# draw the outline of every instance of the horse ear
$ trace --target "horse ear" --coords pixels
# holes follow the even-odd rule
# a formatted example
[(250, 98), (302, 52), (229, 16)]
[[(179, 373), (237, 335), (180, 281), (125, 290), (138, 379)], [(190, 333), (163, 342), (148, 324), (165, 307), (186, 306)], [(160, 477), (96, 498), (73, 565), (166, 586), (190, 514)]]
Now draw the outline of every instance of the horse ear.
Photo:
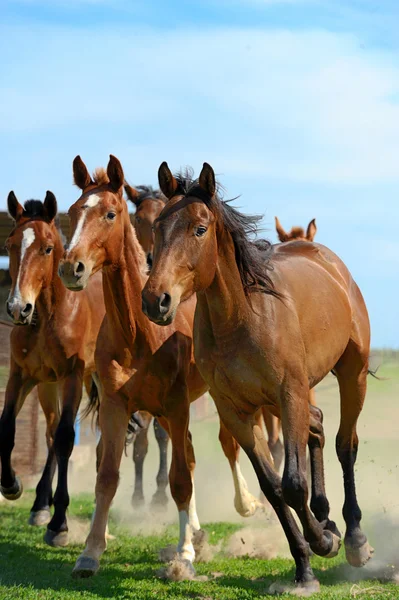
[(73, 164), (73, 170), (74, 182), (76, 186), (83, 190), (91, 184), (92, 182), (91, 178), (86, 166), (79, 155), (74, 158)]
[(139, 194), (137, 190), (131, 186), (125, 181), (124, 186), (125, 191), (128, 198), (133, 204), (135, 204), (136, 208), (140, 205), (139, 198)]
[(164, 161), (160, 166), (158, 172), (158, 177), (160, 188), (162, 192), (166, 197), (168, 199), (172, 198), (175, 194), (178, 187), (178, 184), (171, 171), (170, 170), (166, 161)]
[(317, 228), (315, 219), (313, 219), (309, 224), (307, 228), (306, 236), (307, 240), (312, 241), (313, 241), (317, 231)]
[(47, 191), (46, 196), (44, 202), (44, 207), (47, 218), (50, 223), (52, 222), (57, 214), (57, 203), (55, 195), (50, 191)]
[(275, 224), (278, 237), (281, 242), (285, 242), (288, 240), (288, 236), (287, 234), (281, 225), (279, 220), (278, 217), (275, 217)]
[(14, 192), (10, 191), (7, 201), (9, 215), (16, 221), (20, 218), (23, 212), (23, 207), (19, 202), (16, 197)]
[(212, 198), (216, 191), (216, 185), (215, 174), (213, 169), (208, 163), (204, 162), (199, 178), (199, 186)]
[(124, 175), (122, 166), (120, 162), (114, 155), (110, 155), (110, 159), (107, 168), (107, 174), (109, 179), (109, 183), (112, 189), (117, 192), (120, 190), (124, 183)]

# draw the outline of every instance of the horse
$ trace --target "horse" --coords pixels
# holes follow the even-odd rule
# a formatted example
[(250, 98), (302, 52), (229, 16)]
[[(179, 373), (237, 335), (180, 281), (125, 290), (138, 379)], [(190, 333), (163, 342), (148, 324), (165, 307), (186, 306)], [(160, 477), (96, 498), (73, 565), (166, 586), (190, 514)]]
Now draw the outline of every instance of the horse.
[[(127, 197), (134, 205), (136, 209), (134, 217), (134, 226), (137, 238), (145, 253), (149, 270), (152, 264), (153, 237), (152, 232), (152, 223), (162, 210), (166, 200), (158, 190), (154, 190), (151, 186), (142, 185), (133, 187), (125, 181), (124, 187)], [(143, 464), (148, 451), (148, 432), (153, 416), (149, 413), (142, 412), (142, 428), (138, 430), (134, 438), (133, 460), (135, 465), (135, 476), (134, 489), (132, 497), (132, 506), (141, 507), (144, 503), (143, 478)], [(160, 460), (158, 472), (156, 477), (157, 489), (151, 503), (154, 508), (161, 508), (167, 505), (168, 500), (166, 489), (168, 483), (167, 456), (169, 437), (167, 433), (159, 423), (157, 418), (154, 418), (153, 423), (155, 437), (159, 446)]]
[(193, 490), (193, 474), (195, 466), (195, 455), (188, 426), (190, 402), (201, 396), (207, 389), (193, 358), (192, 332), (195, 298), (190, 299), (178, 309), (174, 323), (170, 327), (160, 328), (149, 321), (141, 309), (141, 291), (147, 276), (147, 261), (130, 221), (126, 203), (123, 197), (124, 174), (120, 161), (111, 155), (106, 171), (100, 171), (92, 178), (79, 155), (73, 161), (74, 182), (81, 189), (81, 196), (69, 209), (72, 234), (72, 240), (59, 264), (60, 277), (67, 288), (80, 293), (87, 285), (91, 276), (102, 270), (106, 314), (99, 333), (95, 354), (96, 369), (100, 399), (99, 414), (102, 448), (96, 483), (96, 507), (83, 553), (78, 558), (72, 573), (76, 577), (87, 577), (95, 574), (99, 567), (99, 559), (106, 547), (105, 531), (110, 505), (118, 486), (120, 462), (125, 442), (126, 430), (131, 414), (139, 409), (156, 416), (171, 438), (172, 458), (169, 477), (171, 493), (179, 512), (180, 538), (178, 548), (178, 557), (191, 566), (195, 556), (193, 534), (200, 531)]
[[(29, 199), (22, 207), (12, 190), (8, 197), (8, 211), (14, 222), (14, 226), (6, 242), (6, 246), (10, 259), (11, 288), (7, 302), (7, 311), (14, 324), (10, 338), (10, 372), (6, 389), (4, 409), (0, 420), (1, 493), (9, 500), (16, 500), (21, 496), (23, 489), (21, 480), (11, 467), (11, 456), (15, 438), (16, 418), (31, 390), (37, 386), (40, 403), (46, 418), (47, 460), (37, 488), (29, 519), (31, 525), (48, 525), (44, 538), (50, 546), (65, 546), (68, 542), (68, 529), (66, 512), (69, 502), (67, 478), (69, 458), (74, 446), (74, 422), (81, 402), (83, 382), (89, 394), (93, 383), (95, 343), (105, 311), (102, 294), (101, 275), (95, 276), (85, 292), (79, 296), (65, 289), (57, 273), (59, 261), (63, 253), (63, 235), (58, 225), (56, 197), (48, 190), (44, 202)], [(53, 498), (52, 484), (56, 463), (58, 467), (57, 487)], [(54, 513), (51, 517), (50, 508), (54, 503)]]
[[(295, 585), (309, 592), (319, 590), (319, 584), (309, 563), (309, 547), (315, 554), (326, 557), (337, 556), (341, 542), (341, 535), (335, 523), (329, 519), (329, 506), (324, 483), (323, 448), (325, 442), (321, 410), (309, 404), (309, 391), (333, 369), (338, 380), (341, 400), (341, 418), (336, 440), (337, 455), (343, 469), (345, 500), (343, 509), (346, 531), (344, 540), (347, 560), (352, 566), (361, 567), (371, 558), (373, 550), (361, 528), (361, 513), (356, 496), (354, 467), (358, 448), (356, 425), (366, 394), (370, 340), (370, 327), (366, 305), (359, 289), (343, 262), (330, 250), (320, 244), (298, 241), (273, 246), (265, 240), (251, 241), (251, 234), (256, 234), (259, 217), (243, 215), (221, 198), (212, 167), (205, 162), (197, 181), (189, 172), (174, 176), (165, 161), (159, 168), (160, 189), (169, 200), (154, 225), (155, 237), (153, 266), (142, 293), (143, 310), (152, 322), (167, 327), (174, 323), (179, 306), (196, 293), (197, 300), (194, 324), (194, 347), (196, 363), (214, 398), (221, 419), (248, 456), (254, 468), (262, 490), (275, 511), (285, 532), (296, 567)], [(275, 470), (266, 440), (253, 416), (264, 404), (282, 421), (285, 461), (282, 479)], [(312, 487), (310, 508), (307, 503), (306, 448), (308, 443), (312, 468)], [(289, 508), (294, 509), (303, 528), (301, 532)]]
[[(136, 206), (136, 212), (134, 216), (134, 225), (137, 237), (146, 255), (148, 267), (151, 270), (153, 253), (153, 224), (163, 209), (167, 200), (159, 190), (155, 190), (149, 186), (139, 186), (135, 188), (125, 182), (124, 188), (127, 198)], [(243, 518), (252, 516), (259, 510), (266, 510), (263, 502), (258, 500), (249, 492), (247, 482), (242, 474), (239, 462), (240, 447), (220, 419), (219, 432), (219, 440), (223, 451), (228, 461), (232, 474), (235, 494), (233, 501), (236, 510)], [(262, 412), (268, 432), (268, 443), (274, 459), (276, 469), (280, 468), (283, 455), (282, 445), (279, 436), (279, 421), (264, 408)], [(150, 422), (147, 418), (144, 428), (136, 435), (135, 458), (138, 464), (144, 459), (148, 447), (147, 433)], [(157, 437), (160, 446), (161, 464), (156, 481), (167, 481), (166, 449), (168, 437), (160, 442)], [(142, 486), (142, 476), (138, 479), (136, 470), (136, 479), (135, 494), (138, 486), (138, 493), (143, 499)], [(154, 423), (158, 436), (164, 431), (154, 418)], [(162, 497), (160, 489), (157, 496), (161, 499), (166, 498), (166, 493)], [(262, 417), (261, 412), (258, 416), (260, 422)], [(165, 460), (161, 462), (164, 454)]]

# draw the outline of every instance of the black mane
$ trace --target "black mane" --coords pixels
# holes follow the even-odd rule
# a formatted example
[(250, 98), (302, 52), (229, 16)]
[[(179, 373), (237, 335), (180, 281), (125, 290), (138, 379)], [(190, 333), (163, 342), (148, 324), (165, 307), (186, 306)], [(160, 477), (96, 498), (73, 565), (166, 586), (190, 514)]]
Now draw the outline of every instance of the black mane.
[[(43, 201), (34, 199), (29, 199), (24, 202), (23, 211), (22, 216), (31, 219), (42, 219), (46, 220), (47, 217)], [(63, 245), (67, 242), (64, 234), (61, 228), (60, 221), (58, 214), (54, 217), (54, 223), (57, 229), (60, 234)]]
[(217, 214), (226, 230), (231, 234), (234, 245), (236, 262), (240, 275), (244, 291), (246, 296), (253, 292), (260, 292), (272, 295), (278, 298), (282, 298), (281, 294), (276, 290), (272, 281), (267, 272), (274, 269), (269, 262), (273, 252), (272, 245), (267, 239), (253, 239), (259, 232), (259, 223), (262, 219), (262, 215), (244, 215), (228, 203), (236, 199), (226, 200), (222, 199), (223, 188), (217, 181), (215, 197), (211, 198), (199, 184), (199, 179), (193, 179), (193, 172), (190, 167), (175, 176), (178, 186), (175, 194), (187, 197), (195, 197), (202, 201), (212, 212)]
[(23, 216), (30, 218), (44, 218), (45, 216), (44, 203), (40, 200), (30, 199), (24, 202), (24, 207)]
[(165, 204), (166, 199), (160, 190), (155, 190), (152, 186), (140, 185), (135, 187), (135, 189), (138, 193), (136, 201), (137, 205), (146, 199), (157, 199), (163, 201)]

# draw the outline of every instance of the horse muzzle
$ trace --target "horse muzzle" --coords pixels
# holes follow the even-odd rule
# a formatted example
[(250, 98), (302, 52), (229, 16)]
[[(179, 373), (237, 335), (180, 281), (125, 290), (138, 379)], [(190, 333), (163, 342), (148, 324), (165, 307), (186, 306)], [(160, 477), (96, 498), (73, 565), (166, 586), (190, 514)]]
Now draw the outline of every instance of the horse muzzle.
[(19, 298), (12, 297), (7, 300), (6, 305), (6, 309), (8, 314), (13, 321), (14, 325), (28, 325), (31, 323), (34, 311), (34, 303), (25, 302), (23, 299)]
[(85, 288), (90, 275), (89, 271), (84, 263), (80, 261), (70, 262), (72, 261), (61, 260), (59, 264), (58, 271), (59, 276), (67, 289), (73, 291), (80, 291)]

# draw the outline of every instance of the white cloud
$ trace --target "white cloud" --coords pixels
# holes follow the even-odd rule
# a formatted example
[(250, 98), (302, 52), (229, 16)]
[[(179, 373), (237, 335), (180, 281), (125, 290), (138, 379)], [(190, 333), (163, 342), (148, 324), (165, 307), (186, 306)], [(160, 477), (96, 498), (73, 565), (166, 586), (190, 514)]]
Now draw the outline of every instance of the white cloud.
[(192, 153), (201, 147), (210, 149), (221, 171), (230, 171), (303, 181), (320, 181), (360, 183), (399, 179), (399, 105), (394, 99), (399, 93), (399, 71), (389, 54), (362, 51), (354, 37), (321, 31), (301, 32), (218, 29), (159, 32), (151, 30), (71, 30), (52, 27), (32, 30), (21, 28), (3, 30), (3, 37), (11, 41), (10, 62), (4, 61), (0, 92), (0, 130), (5, 134), (60, 130), (81, 124), (82, 131), (89, 125), (148, 129), (152, 133), (153, 147), (169, 139), (172, 131), (178, 152), (183, 147)]

